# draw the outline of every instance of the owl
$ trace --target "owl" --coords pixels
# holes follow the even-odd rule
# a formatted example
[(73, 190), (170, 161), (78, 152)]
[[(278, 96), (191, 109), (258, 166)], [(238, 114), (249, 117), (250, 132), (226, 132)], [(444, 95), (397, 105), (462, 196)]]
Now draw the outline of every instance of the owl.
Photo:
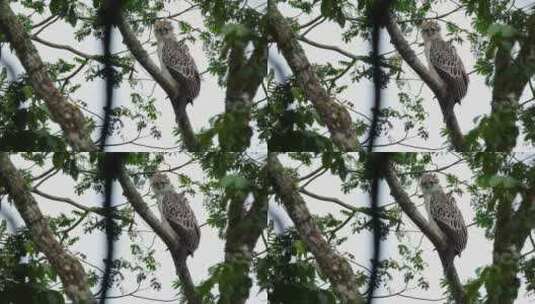
[(199, 95), (201, 82), (200, 75), (194, 60), (190, 53), (187, 45), (182, 41), (178, 41), (174, 33), (173, 28), (170, 22), (166, 20), (159, 20), (154, 23), (154, 30), (157, 43), (157, 53), (159, 58), (161, 70), (165, 77), (179, 88), (179, 94), (178, 99), (180, 102), (191, 103)]
[(179, 237), (181, 245), (185, 247), (187, 254), (193, 256), (194, 251), (198, 248), (200, 239), (200, 231), (198, 223), (194, 213), (190, 207), (188, 201), (183, 193), (177, 193), (172, 186), (167, 176), (160, 173), (156, 173), (151, 178), (151, 184), (152, 190), (157, 200), (162, 224), (165, 230), (171, 231)]
[(467, 229), (462, 215), (456, 204), (453, 196), (446, 194), (443, 190), (436, 175), (432, 174), (425, 174), (421, 177), (420, 184), (424, 198), (424, 202), (430, 225), (439, 230), (446, 236), (448, 245), (448, 251), (447, 264), (451, 265), (455, 255), (460, 255), (462, 251), (466, 248), (467, 240)]
[(461, 99), (467, 94), (469, 79), (461, 59), (458, 55), (454, 46), (450, 43), (443, 40), (440, 33), (440, 27), (436, 21), (424, 21), (421, 26), (421, 31), (424, 42), (424, 48), (429, 70), (434, 77), (443, 81), (447, 85), (448, 99), (453, 104), (460, 103)]

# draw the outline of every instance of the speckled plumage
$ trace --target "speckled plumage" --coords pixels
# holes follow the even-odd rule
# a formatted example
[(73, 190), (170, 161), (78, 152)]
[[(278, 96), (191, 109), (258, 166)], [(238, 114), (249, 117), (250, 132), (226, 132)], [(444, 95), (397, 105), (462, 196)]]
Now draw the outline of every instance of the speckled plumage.
[(181, 245), (185, 246), (187, 253), (193, 256), (193, 252), (198, 248), (200, 239), (200, 229), (194, 213), (190, 207), (187, 199), (183, 193), (177, 193), (173, 188), (167, 176), (163, 174), (157, 173), (151, 177), (151, 186), (157, 200), (162, 222), (164, 229), (169, 229), (175, 233), (180, 239)]
[(199, 95), (200, 89), (200, 75), (194, 60), (190, 53), (187, 45), (182, 41), (177, 41), (173, 31), (173, 28), (170, 22), (165, 20), (159, 20), (154, 23), (155, 34), (157, 41), (157, 51), (160, 62), (161, 69), (164, 75), (171, 81), (177, 84), (179, 88), (180, 97), (188, 103), (193, 103), (193, 100)]
[(451, 101), (455, 103), (460, 103), (461, 99), (466, 97), (469, 79), (461, 59), (458, 55), (454, 46), (450, 43), (443, 40), (440, 33), (440, 27), (435, 21), (424, 21), (421, 26), (421, 30), (424, 41), (425, 54), (427, 59), (429, 69), (433, 75), (443, 80), (446, 84)]
[(438, 178), (432, 174), (424, 174), (421, 179), (420, 183), (424, 197), (424, 201), (428, 215), (428, 219), (431, 225), (436, 225), (444, 234), (447, 238), (448, 244), (452, 252), (451, 261), (454, 255), (460, 255), (462, 251), (466, 248), (467, 240), (467, 229), (462, 215), (456, 204), (454, 198), (443, 191), (440, 185)]

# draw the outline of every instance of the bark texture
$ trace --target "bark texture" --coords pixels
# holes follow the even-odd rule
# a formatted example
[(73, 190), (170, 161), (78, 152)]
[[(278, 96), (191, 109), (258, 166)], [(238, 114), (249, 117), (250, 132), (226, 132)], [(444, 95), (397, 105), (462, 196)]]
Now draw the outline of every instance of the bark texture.
[(285, 208), (296, 227), (297, 231), (312, 253), (315, 257), (322, 272), (326, 276), (343, 303), (352, 303), (356, 304), (365, 303), (357, 289), (359, 285), (350, 265), (345, 259), (336, 253), (323, 236), (319, 228), (314, 221), (311, 214), (306, 205), (305, 201), (299, 193), (298, 183), (297, 179), (288, 174), (274, 153), (270, 153), (268, 157), (268, 170), (269, 176), (276, 194)]
[(0, 0), (0, 29), (6, 36), (20, 61), (25, 69), (31, 84), (37, 95), (44, 100), (54, 122), (58, 123), (63, 131), (67, 141), (75, 151), (95, 151), (96, 147), (91, 140), (90, 133), (85, 124), (85, 120), (79, 108), (69, 102), (54, 85), (48, 74), (47, 69), (26, 31), (11, 9), (6, 0)]
[(33, 240), (40, 250), (44, 254), (59, 276), (66, 294), (75, 303), (81, 304), (90, 303), (96, 303), (88, 284), (85, 272), (80, 262), (73, 256), (68, 253), (66, 249), (62, 247), (48, 226), (48, 222), (41, 212), (23, 177), (9, 159), (8, 153), (0, 153), (0, 184), (4, 187), (31, 233)]
[(143, 199), (130, 178), (126, 168), (123, 166), (120, 171), (119, 181), (123, 189), (123, 193), (124, 195), (132, 205), (134, 209), (153, 230), (165, 244), (172, 256), (176, 272), (180, 279), (183, 292), (189, 304), (200, 304), (202, 303), (200, 298), (196, 291), (186, 262), (187, 256), (184, 246), (181, 246), (179, 238), (170, 231), (163, 228), (159, 219), (157, 218)]
[(327, 125), (332, 141), (343, 151), (359, 151), (359, 144), (356, 131), (352, 124), (351, 118), (348, 111), (334, 100), (321, 85), (319, 79), (312, 66), (308, 60), (304, 51), (298, 42), (298, 38), (292, 29), (290, 24), (277, 8), (275, 4), (268, 6), (268, 26), (270, 35), (273, 37), (287, 62), (298, 81), (306, 96), (311, 102), (323, 121)]
[(220, 134), (220, 144), (223, 151), (245, 151), (250, 145), (250, 141), (253, 131), (249, 124), (251, 119), (251, 110), (253, 106), (253, 100), (259, 87), (267, 73), (267, 40), (254, 42), (255, 48), (248, 60), (245, 53), (247, 42), (241, 41), (235, 41), (231, 49), (229, 57), (229, 68), (227, 82), (227, 87), (225, 101), (225, 119), (234, 120), (228, 123), (232, 126), (231, 138), (226, 138)]
[(512, 203), (514, 198), (502, 198), (498, 203), (496, 218), (496, 227), (493, 251), (493, 263), (490, 269), (494, 275), (494, 280), (487, 282), (486, 288), (488, 295), (487, 304), (513, 304), (518, 296), (518, 292), (520, 287), (520, 280), (518, 276), (521, 251), (530, 233), (535, 227), (535, 188), (532, 184), (531, 189), (526, 190), (521, 193), (523, 199), (518, 209), (514, 212)]
[[(535, 72), (535, 14), (532, 14), (527, 21), (529, 32), (523, 37), (512, 37), (502, 42), (499, 46), (495, 56), (495, 73), (493, 82), (491, 123), (496, 126), (496, 131), (505, 134), (510, 134), (511, 136), (503, 136), (500, 141), (486, 140), (486, 147), (488, 152), (509, 152), (514, 149), (519, 132), (517, 124), (518, 116), (518, 111), (522, 111), (519, 102), (521, 96), (528, 83)], [(514, 51), (511, 47), (517, 42), (521, 45), (517, 55), (513, 56)]]
[(220, 289), (220, 295), (219, 304), (245, 304), (249, 296), (252, 281), (249, 275), (250, 268), (253, 258), (254, 248), (262, 232), (267, 226), (268, 197), (266, 193), (256, 192), (254, 195), (255, 199), (249, 211), (245, 212), (244, 207), (245, 197), (237, 198), (230, 202), (228, 217), (228, 224), (226, 232), (225, 255), (225, 262), (239, 272), (238, 277), (233, 278), (233, 282), (239, 283), (229, 292), (225, 292)]
[[(501, 107), (509, 107), (517, 105), (520, 97), (530, 79), (535, 74), (535, 14), (532, 14), (527, 21), (529, 31), (526, 36), (519, 40), (520, 50), (514, 59), (512, 53), (513, 50), (503, 45), (498, 48), (495, 59), (496, 72), (494, 81), (492, 107), (494, 111)], [(512, 46), (515, 41), (510, 41)]]

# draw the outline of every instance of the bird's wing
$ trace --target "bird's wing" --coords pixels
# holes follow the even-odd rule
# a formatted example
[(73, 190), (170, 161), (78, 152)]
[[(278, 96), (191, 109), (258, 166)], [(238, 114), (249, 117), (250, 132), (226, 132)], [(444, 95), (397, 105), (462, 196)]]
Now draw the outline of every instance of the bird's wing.
[(189, 53), (188, 47), (183, 43), (179, 42), (175, 40), (167, 39), (164, 43), (162, 49), (162, 61), (166, 66), (168, 70), (178, 73), (183, 77), (187, 79), (191, 79), (195, 77), (199, 74), (195, 63), (193, 59)]
[(191, 55), (190, 55), (188, 47), (183, 43), (175, 40), (167, 39), (163, 45), (161, 54), (163, 63), (173, 78), (180, 84), (182, 92), (186, 98), (188, 102), (192, 102), (193, 99), (198, 96), (200, 89), (200, 75), (196, 65)]
[(455, 102), (459, 102), (466, 94), (469, 80), (463, 64), (460, 57), (458, 55), (454, 46), (450, 43), (437, 39), (431, 44), (430, 53), (430, 61), (439, 75), (448, 85)]
[(193, 212), (186, 202), (181, 201), (186, 199), (184, 196), (170, 190), (169, 192), (165, 193), (162, 199), (163, 214), (171, 227), (179, 236), (181, 240), (191, 253), (198, 247), (200, 236), (200, 230), (197, 221)]
[(446, 234), (448, 238), (454, 241), (454, 249), (456, 254), (460, 254), (466, 246), (467, 240), (467, 229), (462, 215), (456, 204), (453, 196), (447, 195), (444, 193), (440, 193), (436, 195), (433, 195), (431, 199), (441, 200), (434, 205), (438, 208), (432, 208), (432, 215), (440, 229)]

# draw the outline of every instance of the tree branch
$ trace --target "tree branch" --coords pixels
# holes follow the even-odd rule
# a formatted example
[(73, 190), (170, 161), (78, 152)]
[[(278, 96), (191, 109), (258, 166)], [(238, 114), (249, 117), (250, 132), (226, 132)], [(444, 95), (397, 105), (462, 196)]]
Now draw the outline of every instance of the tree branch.
[[(59, 49), (67, 51), (73, 53), (73, 54), (86, 59), (91, 60), (97, 61), (101, 63), (105, 63), (104, 57), (105, 56), (88, 54), (78, 50), (68, 45), (64, 45), (51, 42), (43, 39), (36, 35), (32, 35), (31, 39), (38, 42), (51, 48)], [(111, 64), (118, 67), (127, 68), (132, 68), (130, 67), (125, 65), (121, 65), (114, 62), (111, 63)]]
[[(136, 59), (154, 79), (166, 93), (171, 101), (172, 106), (175, 113), (175, 119), (181, 131), (183, 141), (186, 148), (190, 151), (199, 151), (199, 143), (194, 133), (185, 109), (185, 104), (183, 101), (177, 100), (176, 96), (179, 96), (178, 88), (166, 78), (163, 75), (158, 67), (152, 60), (137, 38), (135, 34), (126, 21), (125, 16), (121, 14), (117, 21), (117, 25), (123, 37), (123, 41)], [(182, 108), (177, 107), (181, 104)]]
[(163, 241), (171, 253), (176, 272), (180, 279), (183, 292), (189, 304), (201, 304), (201, 300), (196, 292), (194, 284), (186, 262), (187, 256), (180, 243), (179, 239), (170, 231), (163, 228), (159, 219), (154, 215), (137, 190), (129, 176), (130, 175), (124, 166), (120, 168), (119, 181), (123, 189), (123, 193), (124, 195), (132, 205), (134, 209)]
[(329, 45), (320, 43), (309, 39), (307, 38), (303, 35), (297, 37), (297, 39), (315, 47), (319, 48), (333, 51), (354, 60), (360, 60), (369, 62), (370, 58), (367, 56), (361, 56), (355, 55), (336, 46)]
[(319, 195), (315, 193), (309, 191), (302, 187), (300, 189), (299, 187), (299, 192), (304, 194), (310, 197), (320, 200), (334, 203), (342, 207), (355, 212), (364, 212), (365, 209), (368, 209), (368, 213), (369, 212), (369, 208), (362, 208), (356, 207), (342, 201), (336, 198)]
[(277, 158), (276, 154), (270, 153), (268, 157), (268, 173), (275, 191), (295, 225), (300, 236), (315, 257), (323, 274), (327, 277), (336, 292), (341, 298), (343, 303), (365, 303), (357, 289), (359, 285), (350, 265), (345, 259), (336, 253), (322, 235), (321, 231), (314, 221), (308, 209), (304, 200), (299, 193), (298, 183), (297, 179), (288, 174)]
[(459, 278), (455, 267), (452, 263), (451, 267), (446, 267), (446, 259), (448, 247), (445, 237), (441, 231), (436, 229), (428, 223), (428, 222), (417, 209), (416, 205), (411, 201), (408, 194), (404, 191), (402, 186), (399, 181), (393, 165), (390, 161), (386, 166), (385, 178), (390, 188), (391, 194), (407, 216), (413, 221), (436, 248), (442, 263), (446, 278), (449, 284), (453, 296), (457, 304), (464, 304), (466, 296), (463, 286)]
[(48, 226), (48, 222), (41, 212), (23, 177), (11, 162), (7, 153), (0, 153), (0, 182), (7, 191), (31, 233), (32, 239), (48, 260), (60, 277), (64, 289), (68, 297), (75, 303), (96, 303), (90, 290), (86, 275), (82, 266), (78, 260), (67, 252), (56, 239), (53, 233)]
[[(45, 193), (35, 188), (32, 188), (31, 192), (50, 200), (61, 202), (68, 204), (74, 207), (89, 213), (90, 212), (97, 214), (104, 217), (110, 215), (115, 219), (120, 220), (128, 220), (115, 212), (108, 213), (105, 208), (99, 207), (88, 207), (73, 200), (69, 198), (56, 196), (51, 194)], [(116, 209), (111, 209), (114, 210)]]
[(465, 141), (464, 136), (460, 128), (454, 112), (454, 104), (447, 101), (447, 90), (446, 86), (442, 80), (435, 78), (417, 57), (415, 52), (411, 48), (409, 44), (405, 39), (399, 27), (391, 14), (388, 14), (386, 21), (386, 27), (391, 38), (391, 42), (401, 56), (407, 63), (419, 76), (433, 92), (437, 99), (440, 105), (445, 123), (448, 130), (452, 145), (456, 151), (465, 151)]
[(268, 7), (268, 27), (270, 32), (301, 86), (307, 97), (312, 103), (314, 107), (329, 130), (332, 140), (342, 151), (355, 151), (359, 150), (359, 144), (356, 131), (352, 124), (351, 118), (348, 111), (344, 107), (340, 105), (323, 89), (316, 73), (308, 60), (304, 51), (298, 42), (298, 38), (292, 29), (289, 23), (283, 16), (275, 5), (271, 4)]
[(80, 151), (94, 151), (96, 148), (90, 138), (90, 133), (85, 124), (84, 116), (76, 106), (68, 102), (66, 98), (59, 92), (48, 75), (47, 69), (39, 55), (29, 36), (5, 0), (0, 0), (0, 29), (5, 33), (7, 38), (11, 45), (15, 49), (16, 54), (23, 66), (37, 95), (44, 100), (51, 115), (52, 120), (59, 124), (73, 150)]

